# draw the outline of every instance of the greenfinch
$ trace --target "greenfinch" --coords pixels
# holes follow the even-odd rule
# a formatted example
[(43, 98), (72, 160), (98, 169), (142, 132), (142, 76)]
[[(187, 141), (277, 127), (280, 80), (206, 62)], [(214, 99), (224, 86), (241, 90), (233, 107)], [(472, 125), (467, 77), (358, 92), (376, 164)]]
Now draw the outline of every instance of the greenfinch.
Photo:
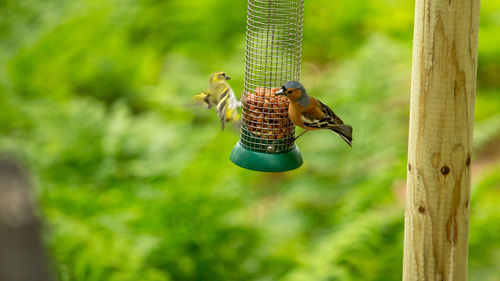
[(308, 95), (304, 87), (299, 82), (293, 81), (289, 81), (282, 86), (281, 90), (274, 94), (277, 95), (286, 96), (290, 101), (288, 112), (290, 120), (297, 126), (303, 128), (305, 131), (293, 139), (295, 140), (308, 131), (320, 129), (330, 129), (336, 133), (352, 147), (352, 127), (344, 123), (338, 116), (334, 114), (333, 110), (320, 101), (313, 97)]
[(222, 130), (224, 130), (226, 122), (231, 121), (239, 122), (240, 116), (238, 113), (238, 108), (241, 107), (241, 102), (237, 100), (233, 90), (228, 83), (227, 80), (232, 79), (224, 72), (215, 72), (210, 75), (208, 89), (203, 90), (192, 98), (192, 102), (202, 105), (205, 108), (209, 109), (213, 106), (215, 106), (216, 111), (221, 123)]

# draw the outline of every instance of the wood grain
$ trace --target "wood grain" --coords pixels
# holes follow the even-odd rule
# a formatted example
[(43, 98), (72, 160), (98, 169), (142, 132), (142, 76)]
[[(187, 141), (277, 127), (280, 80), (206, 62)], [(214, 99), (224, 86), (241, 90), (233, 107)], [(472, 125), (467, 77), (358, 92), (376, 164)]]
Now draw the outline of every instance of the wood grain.
[(403, 281), (417, 281), (467, 280), (468, 234), (470, 198), (470, 173), (476, 81), (478, 29), (480, 0), (416, 0), (413, 54), (411, 100), (405, 225), (405, 238), (403, 268)]

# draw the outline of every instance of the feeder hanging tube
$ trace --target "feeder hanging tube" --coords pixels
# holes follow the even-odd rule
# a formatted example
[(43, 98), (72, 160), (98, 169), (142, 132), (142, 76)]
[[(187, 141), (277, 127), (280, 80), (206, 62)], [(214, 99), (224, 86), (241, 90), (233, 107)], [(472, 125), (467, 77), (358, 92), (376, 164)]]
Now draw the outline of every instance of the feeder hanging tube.
[(303, 162), (300, 152), (294, 142), (295, 128), (288, 116), (288, 98), (275, 96), (276, 93), (286, 81), (299, 81), (300, 77), (304, 0), (248, 0), (245, 68), (244, 91), (242, 95), (243, 110), (242, 117), (241, 138), (232, 151), (230, 160), (237, 165), (252, 170), (270, 172), (278, 172), (292, 170), (301, 166)]

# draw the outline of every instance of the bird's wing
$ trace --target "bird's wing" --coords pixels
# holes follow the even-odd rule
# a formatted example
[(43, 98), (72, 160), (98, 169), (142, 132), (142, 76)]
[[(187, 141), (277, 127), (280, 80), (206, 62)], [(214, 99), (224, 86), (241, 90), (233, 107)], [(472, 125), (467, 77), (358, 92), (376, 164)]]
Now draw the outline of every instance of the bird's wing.
[(332, 125), (337, 125), (344, 124), (342, 120), (333, 112), (333, 110), (326, 105), (319, 101), (321, 108), (322, 111), (329, 120), (329, 123)]
[(331, 120), (331, 119), (327, 113), (323, 108), (323, 104), (319, 101), (311, 98), (311, 105), (303, 112), (301, 117), (303, 122), (306, 127), (315, 128), (320, 129), (318, 128), (323, 128), (327, 127)]
[(219, 100), (217, 104), (216, 110), (218, 115), (221, 122), (221, 127), (223, 131), (225, 127), (226, 117), (226, 112), (228, 108), (230, 100), (229, 97), (231, 91), (232, 93), (232, 89), (228, 86), (227, 87), (223, 89), (222, 93)]
[(194, 96), (191, 100), (191, 103), (200, 105), (207, 109), (210, 109), (212, 105), (211, 106), (210, 99), (210, 93), (206, 90), (204, 90), (199, 93), (199, 94)]
[(241, 102), (237, 100), (236, 96), (234, 92), (230, 86), (229, 88), (229, 95), (228, 100), (229, 98), (229, 105), (228, 103), (229, 108), (237, 110), (236, 109), (240, 107), (241, 107)]
[(334, 113), (332, 109), (327, 106), (320, 101), (318, 101), (319, 106), (319, 110), (317, 109), (308, 113), (307, 112), (302, 115), (302, 117), (305, 126), (313, 128), (329, 128), (333, 126), (337, 126), (343, 124), (343, 121)]
[(312, 127), (316, 128), (318, 124), (322, 119), (323, 121), (323, 117), (320, 117), (316, 114), (311, 113), (313, 112), (304, 112), (301, 117), (303, 122), (305, 126)]
[[(322, 118), (313, 118), (313, 120), (309, 120), (312, 122), (306, 123), (304, 120), (304, 126), (308, 127), (320, 129), (329, 129), (335, 132), (351, 146), (352, 146), (352, 126), (344, 124), (342, 120), (338, 116), (334, 114), (333, 110), (324, 104), (320, 101), (318, 101), (321, 109), (322, 114)], [(309, 118), (305, 113), (303, 119), (303, 120)], [(315, 115), (318, 116), (318, 114)]]
[(226, 120), (236, 121), (240, 119), (240, 117), (238, 113), (238, 108), (242, 107), (241, 102), (242, 101), (238, 101), (233, 90), (229, 86), (228, 106), (228, 108), (226, 112)]

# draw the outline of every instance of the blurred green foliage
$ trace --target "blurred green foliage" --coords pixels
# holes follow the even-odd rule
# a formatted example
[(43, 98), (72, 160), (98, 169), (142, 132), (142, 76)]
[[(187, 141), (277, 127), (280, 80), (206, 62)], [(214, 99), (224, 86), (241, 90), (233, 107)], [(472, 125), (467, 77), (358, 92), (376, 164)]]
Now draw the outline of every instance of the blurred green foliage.
[[(311, 93), (331, 105), (355, 130), (355, 145), (351, 150), (329, 132), (315, 132), (298, 141), (306, 164), (296, 171), (279, 174), (255, 173), (238, 168), (227, 160), (239, 134), (228, 130), (220, 132), (215, 113), (186, 107), (190, 97), (206, 86), (208, 75), (215, 70), (224, 70), (233, 77), (232, 85), (237, 93), (242, 89), (246, 11), (246, 1), (216, 0), (101, 0), (0, 0), (0, 149), (19, 152), (30, 166), (45, 222), (45, 239), (57, 280), (88, 281), (142, 280), (147, 281), (186, 280), (278, 280), (291, 281), (314, 280), (400, 280), (402, 264), (404, 197), (414, 2), (393, 0), (355, 1), (306, 0), (303, 54), (303, 81)], [(476, 111), (475, 144), (470, 231), (470, 280), (498, 281), (500, 216), (498, 209), (500, 188), (500, 0), (482, 2)]]

